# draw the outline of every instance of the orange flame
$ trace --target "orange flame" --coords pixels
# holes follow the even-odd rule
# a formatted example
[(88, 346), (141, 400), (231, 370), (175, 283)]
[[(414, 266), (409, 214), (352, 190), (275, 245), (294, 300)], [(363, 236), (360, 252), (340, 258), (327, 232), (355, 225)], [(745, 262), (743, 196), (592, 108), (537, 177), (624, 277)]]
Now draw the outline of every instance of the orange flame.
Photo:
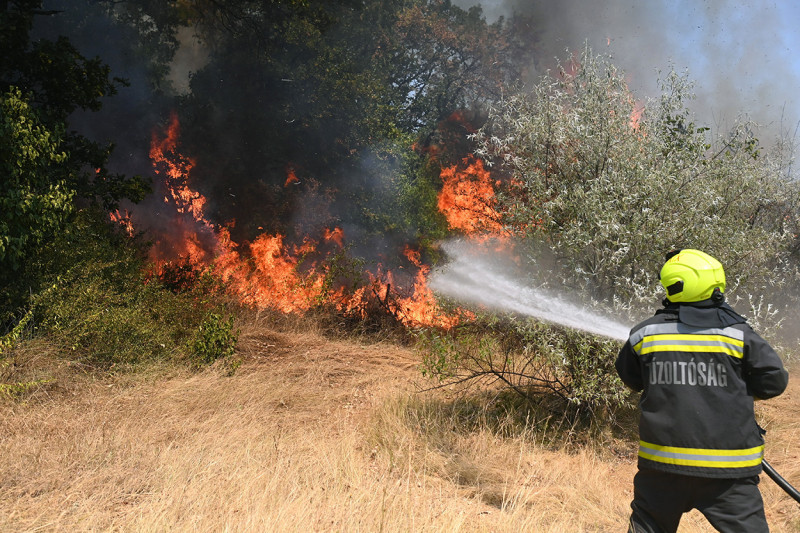
[(169, 195), (164, 198), (165, 203), (169, 203), (171, 199), (174, 203), (178, 212), (191, 214), (195, 220), (211, 226), (204, 218), (203, 211), (207, 199), (199, 193), (191, 189), (188, 184), (188, 176), (195, 163), (192, 159), (185, 158), (177, 152), (177, 147), (180, 129), (177, 115), (173, 113), (170, 118), (170, 123), (167, 129), (167, 136), (160, 140), (154, 132), (150, 152), (150, 158), (157, 173), (164, 176)]
[(128, 210), (124, 210), (122, 214), (118, 208), (113, 212), (109, 213), (109, 217), (112, 222), (118, 223), (129, 237), (133, 237), (135, 233), (134, 227), (131, 219)]
[(342, 229), (337, 227), (332, 230), (326, 228), (324, 231), (324, 237), (326, 241), (336, 243), (340, 247), (344, 247), (344, 233)]
[[(162, 177), (166, 190), (164, 201), (175, 208), (176, 212), (190, 219), (180, 218), (169, 231), (177, 235), (178, 243), (168, 247), (160, 247), (158, 238), (152, 260), (163, 269), (168, 261), (180, 258), (198, 270), (211, 272), (227, 283), (230, 291), (242, 304), (258, 308), (271, 308), (287, 313), (302, 313), (319, 303), (331, 303), (341, 312), (363, 315), (370, 301), (376, 300), (408, 327), (427, 326), (451, 327), (461, 320), (459, 314), (448, 315), (440, 312), (432, 291), (427, 286), (426, 277), (431, 268), (422, 263), (419, 252), (407, 248), (407, 257), (416, 270), (412, 288), (397, 287), (393, 273), (378, 265), (377, 273), (367, 273), (369, 283), (347, 295), (344, 289), (331, 290), (326, 287), (326, 278), (330, 273), (325, 263), (317, 260), (327, 257), (318, 247), (324, 242), (343, 248), (345, 235), (341, 228), (325, 229), (319, 242), (307, 236), (300, 245), (287, 244), (283, 235), (261, 234), (251, 242), (240, 246), (231, 239), (229, 229), (215, 225), (205, 218), (206, 198), (189, 186), (189, 175), (195, 163), (178, 152), (179, 126), (177, 117), (174, 113), (163, 137), (154, 133), (150, 153), (156, 174)], [(289, 167), (285, 186), (300, 183), (293, 168)]]
[(300, 182), (299, 178), (298, 178), (294, 169), (290, 167), (287, 171), (287, 178), (284, 184), (284, 187), (288, 187), (290, 185), (295, 184), (299, 184)]
[(430, 271), (430, 266), (423, 264), (421, 260), (421, 254), (419, 250), (415, 250), (406, 244), (404, 254), (418, 269), (414, 283), (413, 296), (400, 300), (399, 305), (403, 307), (404, 315), (409, 324), (420, 324), (431, 325), (448, 329), (458, 324), (462, 318), (472, 318), (474, 314), (461, 310), (455, 315), (436, 314), (438, 306), (434, 293), (427, 285), (427, 278)]
[(637, 102), (634, 106), (630, 116), (629, 125), (634, 130), (638, 130), (640, 123), (644, 110), (643, 104)]
[(309, 241), (301, 249), (295, 248), (295, 254), (291, 254), (284, 245), (282, 236), (263, 234), (248, 246), (254, 267), (248, 269), (238, 262), (231, 264), (226, 268), (218, 270), (224, 280), (232, 282), (231, 287), (244, 304), (260, 308), (274, 308), (286, 313), (306, 311), (313, 305), (315, 299), (322, 295), (324, 277), (314, 272), (304, 277), (297, 271), (299, 252), (303, 250), (310, 251), (313, 247)]
[(495, 183), (481, 161), (469, 158), (464, 160), (465, 168), (459, 171), (459, 164), (443, 169), (440, 176), (444, 183), (438, 198), (438, 208), (444, 214), (451, 229), (457, 229), (467, 234), (485, 233), (499, 234), (503, 232), (499, 214), (496, 210)]

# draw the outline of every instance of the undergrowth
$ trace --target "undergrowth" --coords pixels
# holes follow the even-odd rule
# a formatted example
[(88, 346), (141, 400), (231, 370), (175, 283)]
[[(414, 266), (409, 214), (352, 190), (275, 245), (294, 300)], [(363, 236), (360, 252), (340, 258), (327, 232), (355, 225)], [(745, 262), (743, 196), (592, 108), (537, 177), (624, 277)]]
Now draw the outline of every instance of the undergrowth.
[[(188, 362), (190, 367), (203, 367), (224, 358), (228, 371), (235, 371), (234, 351), (237, 339), (234, 322), (239, 310), (225, 295), (225, 287), (215, 278), (202, 274), (193, 279), (191, 286), (177, 287), (163, 281), (148, 268), (147, 243), (120, 233), (115, 227), (104, 222), (102, 213), (87, 210), (78, 214), (74, 224), (66, 228), (57, 239), (38, 250), (29, 271), (20, 273), (20, 281), (28, 286), (28, 298), (15, 297), (19, 306), (13, 315), (6, 309), (5, 332), (1, 338), (0, 365), (5, 371), (0, 380), (6, 395), (23, 395), (37, 384), (32, 381), (14, 381), (19, 373), (11, 371), (23, 365), (8, 363), (27, 353), (23, 344), (42, 339), (63, 359), (97, 371), (125, 371), (148, 363)], [(169, 265), (163, 270), (169, 273)]]
[(560, 403), (559, 409), (575, 418), (585, 417), (613, 420), (619, 410), (630, 407), (630, 393), (618, 377), (614, 368), (614, 361), (619, 349), (619, 342), (599, 336), (534, 320), (486, 315), (448, 331), (428, 330), (419, 335), (419, 348), (423, 355), (422, 373), (432, 380), (431, 388), (446, 388), (461, 392), (479, 392), (497, 400), (510, 395), (530, 404), (539, 404), (546, 399)]
[(512, 448), (525, 444), (554, 451), (576, 452), (587, 449), (601, 455), (631, 460), (637, 433), (636, 395), (628, 392), (616, 376), (613, 363), (619, 348), (619, 342), (549, 324), (509, 317), (481, 316), (448, 331), (429, 329), (417, 333), (417, 348), (424, 358), (420, 368), (424, 378), (416, 394), (396, 399), (377, 415), (372, 443), (376, 450), (381, 450), (393, 466), (409, 464), (491, 495), (486, 485), (494, 476), (486, 454), (493, 451), (477, 449), (480, 442), (506, 443)]

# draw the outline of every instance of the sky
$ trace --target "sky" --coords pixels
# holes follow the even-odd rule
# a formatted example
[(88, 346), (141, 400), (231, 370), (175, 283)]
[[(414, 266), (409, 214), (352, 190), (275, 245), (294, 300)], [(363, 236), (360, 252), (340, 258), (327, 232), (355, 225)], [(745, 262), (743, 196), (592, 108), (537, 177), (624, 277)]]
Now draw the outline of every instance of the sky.
[(637, 99), (658, 96), (659, 70), (662, 78), (672, 69), (687, 74), (694, 84), (696, 99), (691, 106), (700, 124), (710, 126), (716, 131), (724, 131), (741, 115), (764, 126), (764, 139), (783, 133), (794, 136), (800, 122), (800, 2), (789, 1), (615, 0), (453, 0), (454, 4), (465, 8), (480, 3), (488, 21), (518, 13), (534, 16), (538, 30), (542, 32), (542, 52), (546, 58), (566, 59), (566, 50), (579, 51), (587, 41), (595, 53), (610, 54), (616, 66), (624, 71)]

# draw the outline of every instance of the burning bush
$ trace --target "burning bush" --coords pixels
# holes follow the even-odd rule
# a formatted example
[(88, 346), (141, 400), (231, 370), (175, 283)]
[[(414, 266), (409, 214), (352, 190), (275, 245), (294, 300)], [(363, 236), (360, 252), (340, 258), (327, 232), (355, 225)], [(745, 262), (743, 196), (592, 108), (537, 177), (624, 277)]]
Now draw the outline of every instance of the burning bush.
[(181, 358), (187, 341), (196, 333), (206, 313), (224, 308), (226, 301), (218, 286), (206, 281), (196, 283), (192, 291), (176, 293), (166, 289), (158, 280), (148, 276), (141, 244), (100, 221), (101, 213), (91, 217), (88, 212), (79, 214), (76, 230), (67, 232), (39, 251), (39, 260), (46, 289), (32, 297), (33, 316), (38, 331), (64, 350), (73, 358), (101, 368), (126, 366), (149, 360)]
[[(262, 232), (248, 241), (234, 242), (230, 230), (235, 221), (220, 225), (209, 220), (205, 211), (207, 199), (193, 188), (191, 173), (196, 161), (180, 154), (180, 127), (177, 115), (173, 114), (163, 134), (154, 133), (150, 153), (155, 174), (160, 177), (167, 223), (161, 228), (149, 228), (155, 243), (149, 252), (158, 280), (173, 292), (192, 290), (197, 281), (206, 278), (220, 280), (231, 297), (245, 307), (303, 314), (312, 309), (325, 309), (346, 320), (366, 320), (372, 323), (397, 323), (407, 327), (450, 327), (460, 320), (458, 313), (446, 313), (440, 310), (425, 280), (431, 266), (422, 261), (420, 249), (407, 245), (384, 247), (397, 254), (385, 259), (397, 268), (386, 268), (380, 263), (367, 268), (364, 261), (348, 253), (348, 236), (341, 227), (323, 227), (291, 237), (287, 234)], [(479, 170), (483, 197), (492, 192), (489, 176), (478, 161), (469, 167)], [(129, 219), (112, 214), (111, 219), (117, 221), (128, 235), (136, 232)], [(299, 183), (295, 170), (290, 168), (286, 182), (287, 186)], [(452, 188), (461, 175), (452, 170), (448, 179)], [(473, 189), (460, 193), (461, 203), (472, 206), (465, 198)], [(462, 207), (469, 217), (471, 212)]]

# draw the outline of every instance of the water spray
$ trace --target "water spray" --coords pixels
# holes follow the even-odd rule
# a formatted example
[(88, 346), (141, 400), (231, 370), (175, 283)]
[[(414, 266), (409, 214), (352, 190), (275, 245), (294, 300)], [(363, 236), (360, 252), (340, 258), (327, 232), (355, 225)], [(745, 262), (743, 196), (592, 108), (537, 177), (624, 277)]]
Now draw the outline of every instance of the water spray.
[(429, 287), (439, 294), (461, 301), (481, 305), (492, 309), (516, 313), (572, 328), (622, 341), (627, 339), (630, 327), (593, 312), (585, 307), (557, 293), (538, 288), (529, 287), (512, 278), (497, 257), (489, 258), (486, 254), (477, 252), (475, 248), (462, 241), (451, 241), (442, 245), (450, 260), (446, 266), (433, 272), (428, 281)]
[[(435, 291), (456, 300), (482, 305), (494, 309), (517, 313), (621, 341), (627, 340), (630, 327), (592, 312), (560, 295), (544, 290), (525, 286), (510, 277), (499, 264), (461, 241), (450, 241), (442, 246), (451, 260), (444, 268), (434, 271), (429, 279), (429, 286)], [(762, 458), (763, 471), (783, 490), (800, 504), (800, 492), (781, 476), (766, 460)]]

